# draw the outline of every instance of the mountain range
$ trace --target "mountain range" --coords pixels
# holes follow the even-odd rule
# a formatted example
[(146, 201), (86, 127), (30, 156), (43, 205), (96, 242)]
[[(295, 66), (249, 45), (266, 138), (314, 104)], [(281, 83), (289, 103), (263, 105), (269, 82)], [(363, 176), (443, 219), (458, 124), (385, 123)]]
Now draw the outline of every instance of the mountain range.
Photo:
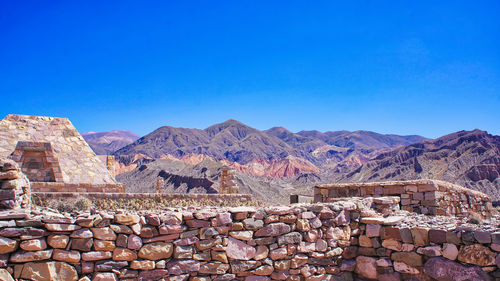
[(282, 200), (292, 193), (310, 194), (311, 186), (318, 183), (399, 180), (429, 178), (444, 180), (485, 192), (496, 199), (500, 199), (500, 138), (479, 130), (457, 132), (433, 140), (415, 135), (404, 136), (380, 134), (368, 131), (332, 131), (328, 132), (310, 131), (291, 132), (283, 127), (275, 127), (268, 130), (256, 130), (234, 119), (202, 129), (192, 129), (164, 126), (134, 141), (130, 137), (118, 142), (116, 132), (109, 138), (107, 133), (82, 134), (86, 139), (91, 136), (89, 143), (96, 153), (112, 150), (109, 139), (114, 139), (115, 143), (124, 146), (113, 151), (118, 163), (118, 179), (140, 191), (151, 189), (157, 176), (165, 177), (167, 192), (216, 192), (218, 175), (223, 166), (230, 166), (235, 170), (241, 189), (260, 198), (268, 199), (270, 194), (279, 194)]
[(129, 131), (124, 131), (114, 130), (116, 131), (100, 132), (89, 132), (80, 134), (94, 151), (97, 155), (107, 155), (111, 154), (117, 150), (135, 141), (141, 137)]
[(152, 158), (159, 158), (165, 155), (171, 155), (175, 157), (179, 157), (190, 154), (201, 154), (210, 156), (218, 160), (225, 160), (245, 164), (257, 159), (263, 159), (267, 161), (280, 160), (290, 156), (302, 158), (311, 162), (316, 165), (323, 165), (327, 159), (343, 158), (355, 151), (360, 155), (369, 155), (375, 150), (401, 145), (406, 145), (425, 139), (419, 136), (408, 136), (386, 135), (365, 131), (350, 132), (346, 131), (329, 132), (323, 133), (316, 131), (302, 131), (295, 134), (283, 128), (273, 128), (263, 131), (252, 128), (235, 120), (230, 120), (211, 126), (203, 130), (197, 129), (176, 128), (168, 126), (161, 127), (151, 133), (116, 151), (114, 155), (127, 155), (142, 154)]
[(500, 136), (494, 136), (479, 130), (457, 132), (432, 140), (427, 140), (394, 149), (380, 154), (353, 171), (342, 175), (339, 181), (352, 182), (398, 180), (406, 180), (424, 178), (440, 179), (484, 192), (496, 198), (500, 198)]

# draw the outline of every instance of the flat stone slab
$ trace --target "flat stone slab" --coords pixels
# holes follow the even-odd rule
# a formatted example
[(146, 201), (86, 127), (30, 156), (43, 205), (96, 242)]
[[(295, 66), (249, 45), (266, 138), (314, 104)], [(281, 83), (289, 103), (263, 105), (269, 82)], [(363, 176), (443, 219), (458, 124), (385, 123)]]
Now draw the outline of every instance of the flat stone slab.
[(375, 224), (390, 225), (394, 225), (404, 220), (406, 218), (403, 216), (390, 216), (385, 218), (383, 217), (367, 217), (361, 218), (361, 222), (363, 223), (370, 224)]
[(25, 219), (28, 217), (28, 213), (24, 210), (7, 210), (5, 211), (0, 211), (0, 220), (23, 219)]

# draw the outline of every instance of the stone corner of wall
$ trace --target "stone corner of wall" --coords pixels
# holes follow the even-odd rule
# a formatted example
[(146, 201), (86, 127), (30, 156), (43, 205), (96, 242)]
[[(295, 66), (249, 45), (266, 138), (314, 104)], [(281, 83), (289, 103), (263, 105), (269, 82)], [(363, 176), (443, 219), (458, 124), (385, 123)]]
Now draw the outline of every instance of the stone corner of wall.
[(7, 158), (0, 158), (0, 210), (5, 209), (11, 210), (14, 209), (29, 209), (31, 200), (31, 187), (28, 179), (21, 171), (15, 161)]

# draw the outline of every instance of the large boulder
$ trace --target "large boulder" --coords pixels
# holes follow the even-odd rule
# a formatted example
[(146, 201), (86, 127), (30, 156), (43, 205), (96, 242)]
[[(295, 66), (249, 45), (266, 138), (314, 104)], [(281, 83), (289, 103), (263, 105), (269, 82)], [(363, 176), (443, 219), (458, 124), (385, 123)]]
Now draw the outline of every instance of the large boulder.
[(444, 281), (466, 281), (470, 280), (481, 281), (489, 281), (490, 279), (488, 275), (478, 266), (465, 266), (461, 264), (444, 258), (438, 257), (433, 257), (426, 262), (424, 266), (424, 273), (437, 280)]

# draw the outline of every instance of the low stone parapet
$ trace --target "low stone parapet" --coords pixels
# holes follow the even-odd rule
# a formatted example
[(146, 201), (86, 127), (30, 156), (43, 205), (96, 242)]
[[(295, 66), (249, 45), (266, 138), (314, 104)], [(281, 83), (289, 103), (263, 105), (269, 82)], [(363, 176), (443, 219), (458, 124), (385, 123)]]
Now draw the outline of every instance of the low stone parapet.
[(446, 182), (435, 180), (414, 180), (410, 181), (375, 182), (357, 183), (346, 183), (319, 185), (314, 187), (314, 202), (328, 202), (349, 197), (367, 197), (400, 196), (400, 208), (412, 212), (433, 215), (454, 215), (458, 216), (467, 214), (471, 212), (477, 213), (485, 217), (491, 217), (492, 213), (497, 213), (493, 207), (491, 198), (483, 193)]

